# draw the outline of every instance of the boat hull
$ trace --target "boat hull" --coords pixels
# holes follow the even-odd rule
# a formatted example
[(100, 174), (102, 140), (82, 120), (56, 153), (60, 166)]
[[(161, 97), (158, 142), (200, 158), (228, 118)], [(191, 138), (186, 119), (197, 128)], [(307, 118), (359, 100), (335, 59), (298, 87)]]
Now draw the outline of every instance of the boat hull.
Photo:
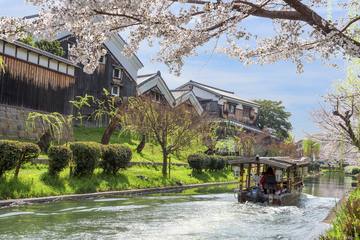
[(285, 193), (280, 195), (274, 194), (268, 194), (260, 193), (254, 194), (250, 191), (241, 191), (237, 190), (238, 202), (241, 203), (250, 202), (261, 203), (265, 203), (271, 205), (276, 205), (280, 206), (287, 205), (297, 205), (298, 202), (301, 194), (301, 190), (295, 190), (290, 193)]

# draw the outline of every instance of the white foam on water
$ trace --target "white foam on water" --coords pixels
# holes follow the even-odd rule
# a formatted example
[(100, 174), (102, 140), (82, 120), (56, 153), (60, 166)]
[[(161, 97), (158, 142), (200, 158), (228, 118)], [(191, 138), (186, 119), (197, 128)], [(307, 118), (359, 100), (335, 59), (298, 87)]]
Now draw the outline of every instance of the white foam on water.
[(128, 200), (128, 198), (102, 198), (100, 199), (96, 199), (92, 201), (97, 202), (108, 202), (117, 201), (121, 201)]
[(4, 218), (16, 216), (25, 215), (30, 215), (35, 213), (33, 212), (8, 212), (10, 213), (5, 213), (0, 215), (0, 218)]
[(59, 210), (59, 212), (64, 212), (78, 210), (84, 209), (87, 207), (83, 206), (81, 206), (77, 207), (67, 208)]
[(147, 207), (147, 205), (129, 205), (125, 206), (109, 206), (101, 207), (89, 208), (73, 211), (74, 212), (110, 212), (116, 212), (129, 210), (143, 208)]

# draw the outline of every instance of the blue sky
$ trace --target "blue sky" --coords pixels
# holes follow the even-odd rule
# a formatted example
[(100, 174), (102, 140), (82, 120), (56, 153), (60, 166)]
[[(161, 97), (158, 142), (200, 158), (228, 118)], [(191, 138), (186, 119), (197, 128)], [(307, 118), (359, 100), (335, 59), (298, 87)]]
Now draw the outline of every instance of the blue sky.
[[(177, 77), (170, 74), (167, 68), (164, 64), (151, 61), (157, 51), (144, 45), (137, 54), (145, 66), (140, 73), (151, 73), (160, 70), (164, 78), (167, 82), (170, 88), (174, 88), (190, 80), (198, 81), (207, 84), (233, 91), (239, 96), (248, 99), (261, 99), (282, 100), (288, 111), (292, 113), (291, 121), (294, 127), (293, 132), (296, 138), (299, 139), (303, 137), (308, 133), (316, 132), (317, 129), (311, 118), (311, 113), (318, 107), (322, 100), (321, 97), (332, 88), (333, 81), (343, 79), (345, 75), (346, 64), (342, 60), (337, 61), (339, 65), (338, 69), (323, 64), (317, 61), (310, 64), (305, 65), (305, 72), (301, 74), (297, 74), (295, 65), (290, 62), (281, 62), (274, 64), (261, 66), (259, 65), (245, 66), (241, 63), (235, 60), (219, 54), (210, 54), (200, 52), (198, 56), (189, 58), (186, 61), (181, 76)], [(36, 13), (36, 9), (24, 3), (24, 0), (0, 0), (0, 16), (22, 16)], [(265, 26), (258, 21), (254, 21), (247, 24), (258, 31), (263, 31)], [(213, 45), (209, 44), (203, 49), (211, 51)]]

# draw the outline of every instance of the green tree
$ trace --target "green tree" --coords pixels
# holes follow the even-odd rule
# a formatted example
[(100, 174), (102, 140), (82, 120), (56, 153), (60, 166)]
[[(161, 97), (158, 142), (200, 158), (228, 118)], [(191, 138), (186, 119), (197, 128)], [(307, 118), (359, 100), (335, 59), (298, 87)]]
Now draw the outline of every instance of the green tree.
[[(76, 108), (75, 119), (80, 120), (81, 124), (83, 120), (94, 120), (99, 122), (103, 119), (110, 119), (103, 134), (101, 141), (102, 144), (107, 145), (110, 143), (110, 139), (112, 135), (115, 131), (117, 127), (121, 127), (120, 125), (121, 119), (124, 109), (123, 99), (119, 97), (112, 96), (109, 91), (103, 88), (103, 94), (100, 98), (96, 98), (93, 96), (85, 94), (85, 96), (76, 96), (74, 100), (69, 102)], [(91, 114), (84, 116), (82, 110), (90, 110)]]
[(255, 100), (260, 106), (257, 124), (261, 129), (268, 128), (274, 129), (276, 132), (276, 136), (283, 140), (289, 137), (289, 132), (292, 128), (292, 124), (289, 120), (291, 113), (286, 111), (283, 105), (282, 101), (260, 100)]
[(61, 57), (65, 55), (64, 49), (62, 47), (59, 41), (51, 41), (43, 40), (35, 41), (33, 37), (32, 36), (28, 36), (25, 38), (23, 38), (19, 40), (19, 41), (31, 46), (42, 50), (53, 54)]
[(304, 156), (312, 158), (314, 161), (314, 158), (318, 158), (318, 157), (320, 153), (320, 144), (317, 142), (311, 139), (304, 139), (303, 142), (303, 152)]
[(6, 72), (5, 71), (5, 65), (4, 60), (1, 56), (0, 59), (0, 73)]
[(35, 47), (40, 49), (51, 53), (58, 56), (64, 56), (65, 53), (59, 41), (51, 41), (41, 40), (35, 42)]

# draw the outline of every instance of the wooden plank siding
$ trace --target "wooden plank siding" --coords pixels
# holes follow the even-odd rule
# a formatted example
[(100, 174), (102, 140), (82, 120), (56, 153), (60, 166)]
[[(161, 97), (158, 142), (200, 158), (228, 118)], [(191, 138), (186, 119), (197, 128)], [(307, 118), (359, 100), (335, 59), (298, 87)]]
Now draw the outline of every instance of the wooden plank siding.
[(12, 57), (0, 54), (3, 59), (5, 64), (5, 72), (0, 74), (0, 103), (10, 105), (24, 107), (47, 112), (57, 112), (65, 114), (72, 114), (72, 108), (69, 101), (73, 99), (75, 80), (73, 76), (58, 72), (45, 67)]

